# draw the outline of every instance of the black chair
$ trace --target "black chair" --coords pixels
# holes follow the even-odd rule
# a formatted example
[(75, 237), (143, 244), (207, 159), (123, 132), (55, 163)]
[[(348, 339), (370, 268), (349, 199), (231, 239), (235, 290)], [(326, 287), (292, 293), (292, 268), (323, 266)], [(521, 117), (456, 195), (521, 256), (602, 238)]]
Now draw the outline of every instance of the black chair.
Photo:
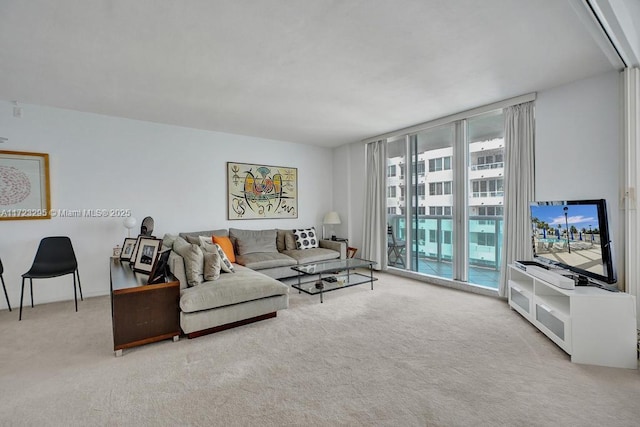
[(76, 284), (76, 275), (78, 288), (80, 292), (81, 300), (83, 299), (77, 262), (71, 241), (68, 237), (60, 236), (43, 238), (40, 243), (32, 265), (29, 271), (22, 275), (22, 283), (20, 303), (20, 313), (19, 320), (21, 320), (25, 279), (29, 279), (30, 283), (31, 297), (31, 306), (34, 307), (33, 298), (33, 279), (53, 278), (69, 274), (73, 274), (74, 288), (75, 310), (78, 311)]
[(388, 224), (387, 232), (388, 254), (388, 261), (389, 265), (398, 266), (400, 263), (404, 269), (406, 267), (404, 259), (404, 253), (406, 245), (406, 242), (398, 240), (396, 240), (393, 230), (392, 226)]
[(10, 311), (12, 311), (8, 296), (4, 280), (2, 275), (4, 271), (1, 259), (0, 260), (0, 280), (2, 283), (2, 284), (4, 291), (5, 296), (9, 310)]

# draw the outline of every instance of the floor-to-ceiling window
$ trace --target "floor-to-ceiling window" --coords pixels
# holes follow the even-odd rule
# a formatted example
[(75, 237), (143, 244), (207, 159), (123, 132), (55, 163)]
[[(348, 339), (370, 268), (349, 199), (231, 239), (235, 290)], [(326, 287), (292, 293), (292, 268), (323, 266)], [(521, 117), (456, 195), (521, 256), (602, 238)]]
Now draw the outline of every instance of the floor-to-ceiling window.
[(504, 189), (504, 121), (502, 109), (465, 120), (466, 130), (468, 185), (467, 204), (468, 220), (468, 282), (498, 289), (502, 242)]
[(397, 137), (388, 141), (387, 158), (387, 206), (388, 222), (394, 235), (393, 239), (403, 245), (400, 251), (390, 254), (389, 261), (390, 266), (448, 279), (453, 279), (498, 289), (502, 233), (504, 154), (502, 110), (487, 113), (454, 121)]

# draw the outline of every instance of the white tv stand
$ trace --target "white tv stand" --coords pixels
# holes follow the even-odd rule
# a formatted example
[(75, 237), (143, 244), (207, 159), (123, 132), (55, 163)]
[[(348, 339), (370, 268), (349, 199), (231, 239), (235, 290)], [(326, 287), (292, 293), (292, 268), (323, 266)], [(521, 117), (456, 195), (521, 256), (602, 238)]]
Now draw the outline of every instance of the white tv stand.
[(635, 297), (623, 292), (611, 292), (592, 286), (579, 286), (572, 290), (561, 289), (510, 264), (509, 269), (508, 292), (509, 305), (571, 356), (571, 362), (578, 363), (634, 369), (638, 369), (637, 350), (636, 310)]

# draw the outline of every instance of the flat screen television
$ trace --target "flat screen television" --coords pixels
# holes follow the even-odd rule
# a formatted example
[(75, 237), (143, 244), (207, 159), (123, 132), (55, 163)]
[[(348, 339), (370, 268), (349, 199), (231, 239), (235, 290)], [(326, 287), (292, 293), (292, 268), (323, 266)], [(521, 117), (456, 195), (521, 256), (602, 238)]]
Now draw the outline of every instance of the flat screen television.
[(530, 202), (530, 208), (534, 259), (541, 263), (567, 269), (575, 273), (582, 284), (589, 278), (609, 284), (615, 283), (617, 279), (614, 267), (613, 253), (609, 230), (606, 203), (604, 199), (594, 200), (560, 201), (546, 201)]

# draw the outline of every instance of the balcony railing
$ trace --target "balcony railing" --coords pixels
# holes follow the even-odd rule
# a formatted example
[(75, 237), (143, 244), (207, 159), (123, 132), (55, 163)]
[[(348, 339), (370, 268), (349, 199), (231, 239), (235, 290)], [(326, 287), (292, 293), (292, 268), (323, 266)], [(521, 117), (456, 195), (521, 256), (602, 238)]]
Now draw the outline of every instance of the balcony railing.
[[(444, 241), (445, 231), (453, 233), (453, 216), (418, 215), (416, 225), (412, 231), (413, 241), (409, 242), (409, 252), (415, 260), (411, 263), (413, 271), (418, 271), (419, 261), (435, 261), (450, 262), (455, 251), (452, 243)], [(503, 218), (499, 216), (469, 216), (468, 232), (472, 237), (468, 245), (469, 266), (474, 267), (480, 267), (493, 269), (499, 271), (501, 266), (502, 228)], [(397, 240), (406, 241), (407, 234), (405, 224), (405, 217), (401, 215), (388, 215), (388, 223), (392, 226)], [(431, 240), (435, 235), (435, 241)]]
[(470, 168), (473, 171), (479, 170), (496, 169), (504, 168), (504, 162), (494, 162), (496, 163), (481, 164), (475, 165), (471, 165)]
[(496, 197), (504, 197), (504, 191), (502, 190), (500, 191), (493, 191), (477, 192), (473, 192), (471, 193), (473, 198), (477, 198)]

